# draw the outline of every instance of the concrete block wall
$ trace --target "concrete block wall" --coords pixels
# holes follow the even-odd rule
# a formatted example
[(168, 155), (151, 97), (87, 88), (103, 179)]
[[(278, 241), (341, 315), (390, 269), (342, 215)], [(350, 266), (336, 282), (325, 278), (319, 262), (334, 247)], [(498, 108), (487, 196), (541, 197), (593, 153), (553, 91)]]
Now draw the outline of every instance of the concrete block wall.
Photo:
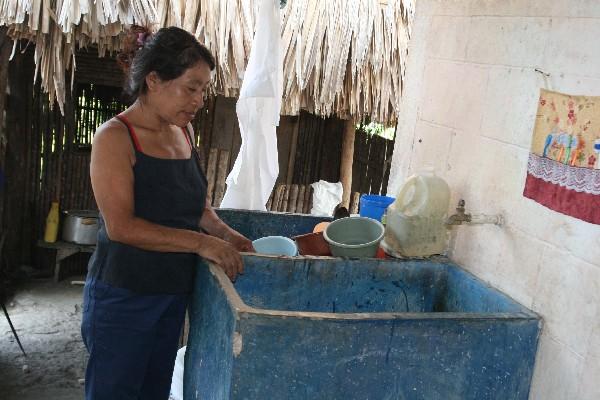
[(418, 0), (407, 69), (407, 85), (404, 93), (390, 180), (390, 193), (395, 193), (406, 177), (429, 164), (448, 181), (452, 190), (451, 213), (459, 198), (465, 198), (468, 212), (492, 214), (503, 213), (507, 225), (458, 227), (453, 230), (449, 253), (454, 260), (480, 277), (542, 315), (545, 323), (540, 343), (530, 398), (538, 400), (600, 400), (600, 227), (554, 212), (522, 196), (528, 156), (540, 87), (576, 95), (600, 95), (600, 0)]

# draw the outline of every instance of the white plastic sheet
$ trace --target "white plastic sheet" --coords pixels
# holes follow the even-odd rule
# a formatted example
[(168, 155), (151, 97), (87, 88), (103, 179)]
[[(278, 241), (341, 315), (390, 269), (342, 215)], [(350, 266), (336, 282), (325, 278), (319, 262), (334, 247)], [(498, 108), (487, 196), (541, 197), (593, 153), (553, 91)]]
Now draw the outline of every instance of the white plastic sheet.
[(183, 400), (183, 387), (184, 365), (184, 361), (185, 357), (186, 347), (184, 346), (178, 350), (175, 363), (172, 377), (172, 381), (170, 393), (169, 400)]
[(266, 210), (265, 206), (272, 190), (279, 172), (276, 130), (279, 120), (281, 106), (283, 69), (280, 51), (280, 25), (279, 0), (262, 0), (260, 6), (252, 48), (236, 108), (239, 122), (242, 144), (234, 166), (226, 181), (227, 189), (220, 207), (229, 208), (260, 210)]
[(310, 185), (314, 188), (313, 199), (313, 205), (311, 211), (311, 215), (326, 216), (332, 216), (335, 208), (342, 200), (343, 190), (343, 186), (341, 182), (333, 183), (321, 180)]

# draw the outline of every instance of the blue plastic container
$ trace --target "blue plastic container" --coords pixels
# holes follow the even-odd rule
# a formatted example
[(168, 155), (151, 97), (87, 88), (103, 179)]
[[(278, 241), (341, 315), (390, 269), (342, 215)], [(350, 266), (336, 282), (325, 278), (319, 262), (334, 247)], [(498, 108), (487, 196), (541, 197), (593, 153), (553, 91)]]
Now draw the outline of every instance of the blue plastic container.
[(360, 196), (360, 208), (359, 212), (360, 216), (364, 217), (368, 217), (376, 220), (381, 222), (384, 213), (388, 206), (390, 206), (396, 199), (388, 196), (374, 195), (365, 195)]

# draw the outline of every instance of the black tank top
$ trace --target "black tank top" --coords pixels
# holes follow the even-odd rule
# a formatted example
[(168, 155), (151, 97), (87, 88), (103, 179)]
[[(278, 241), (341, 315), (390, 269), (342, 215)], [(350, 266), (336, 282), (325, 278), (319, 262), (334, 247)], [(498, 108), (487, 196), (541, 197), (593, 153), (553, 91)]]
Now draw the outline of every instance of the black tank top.
[[(134, 177), (134, 198), (135, 216), (163, 226), (199, 231), (198, 225), (205, 206), (207, 182), (204, 174), (199, 166), (198, 157), (188, 132), (181, 129), (192, 149), (192, 156), (188, 159), (162, 159), (150, 156), (143, 153), (133, 129), (124, 116), (120, 115), (116, 117), (127, 126), (135, 151), (136, 162), (133, 167)], [(98, 239), (96, 248), (89, 262), (88, 274), (108, 284), (145, 294), (168, 294), (189, 293), (192, 289), (198, 256), (191, 253), (159, 252), (146, 250), (111, 240), (108, 236), (102, 215), (100, 215)]]

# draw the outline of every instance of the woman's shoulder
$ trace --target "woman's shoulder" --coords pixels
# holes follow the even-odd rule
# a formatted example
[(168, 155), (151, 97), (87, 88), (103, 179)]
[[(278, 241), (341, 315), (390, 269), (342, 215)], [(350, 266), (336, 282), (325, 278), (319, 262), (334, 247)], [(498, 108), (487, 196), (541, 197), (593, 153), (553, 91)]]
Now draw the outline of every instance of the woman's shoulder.
[(126, 158), (133, 167), (136, 159), (134, 148), (127, 126), (116, 117), (107, 121), (97, 128), (92, 143), (92, 154), (97, 156), (115, 161), (119, 159)]
[(126, 142), (131, 143), (127, 126), (115, 117), (105, 122), (96, 129), (93, 140), (93, 145), (115, 145)]

